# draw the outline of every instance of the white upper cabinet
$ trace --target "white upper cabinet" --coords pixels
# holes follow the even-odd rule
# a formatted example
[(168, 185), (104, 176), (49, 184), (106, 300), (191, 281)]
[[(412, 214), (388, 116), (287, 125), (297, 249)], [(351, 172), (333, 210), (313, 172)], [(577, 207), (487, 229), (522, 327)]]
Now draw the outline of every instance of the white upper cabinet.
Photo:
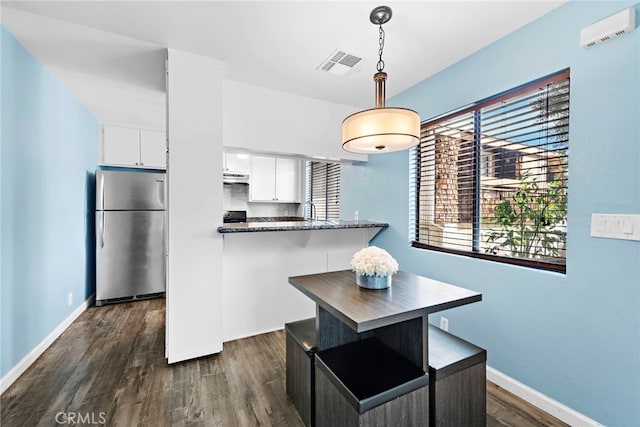
[(271, 157), (255, 156), (251, 156), (251, 165), (249, 191), (250, 192), (249, 201), (256, 201), (271, 202), (276, 201), (275, 187), (276, 177), (275, 163), (276, 159)]
[(271, 202), (300, 203), (300, 198), (299, 184), (300, 178), (300, 161), (295, 159), (279, 158), (260, 156), (251, 156), (251, 164), (249, 194), (250, 192), (249, 201), (254, 202)]
[(223, 158), (223, 172), (231, 172), (250, 173), (251, 164), (250, 155), (246, 154), (226, 152)]
[(148, 130), (140, 130), (140, 164), (141, 166), (165, 169), (166, 167), (166, 135), (164, 132)]
[(101, 159), (101, 164), (124, 165), (138, 165), (139, 161), (139, 129), (110, 126), (103, 126), (103, 155)]
[(100, 160), (100, 164), (107, 165), (162, 169), (166, 169), (166, 137), (164, 132), (158, 131), (108, 125), (103, 125), (102, 151)]
[(277, 158), (276, 161), (275, 188), (276, 199), (279, 201), (285, 201), (300, 202), (299, 191), (299, 176), (300, 162), (299, 160), (284, 158)]

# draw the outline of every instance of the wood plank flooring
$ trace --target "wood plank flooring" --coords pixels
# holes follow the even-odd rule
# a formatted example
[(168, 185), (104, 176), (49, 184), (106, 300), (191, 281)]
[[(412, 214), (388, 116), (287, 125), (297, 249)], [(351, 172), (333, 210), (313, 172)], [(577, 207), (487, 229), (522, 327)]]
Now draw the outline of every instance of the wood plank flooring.
[[(285, 336), (283, 330), (225, 343), (223, 353), (168, 366), (164, 357), (164, 298), (88, 308), (0, 398), (0, 423), (4, 426), (94, 425), (121, 426), (303, 426), (285, 391)], [(487, 399), (488, 426), (566, 426), (564, 424), (489, 382)], [(202, 334), (206, 334), (207, 327), (203, 326)]]

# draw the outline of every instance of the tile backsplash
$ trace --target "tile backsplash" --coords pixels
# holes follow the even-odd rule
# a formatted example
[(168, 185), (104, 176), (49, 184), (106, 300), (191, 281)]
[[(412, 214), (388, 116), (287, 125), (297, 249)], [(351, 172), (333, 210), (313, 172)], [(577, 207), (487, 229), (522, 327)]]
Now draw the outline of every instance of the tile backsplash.
[(290, 216), (302, 216), (301, 204), (291, 203), (248, 203), (249, 191), (249, 186), (245, 184), (223, 184), (223, 210), (245, 210), (248, 217)]

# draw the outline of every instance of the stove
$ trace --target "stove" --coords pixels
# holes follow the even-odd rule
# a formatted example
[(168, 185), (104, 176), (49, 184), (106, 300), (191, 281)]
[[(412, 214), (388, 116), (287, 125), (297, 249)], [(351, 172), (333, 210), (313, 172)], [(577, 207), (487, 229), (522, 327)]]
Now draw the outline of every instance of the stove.
[(241, 223), (246, 222), (246, 211), (224, 211), (223, 219), (223, 223)]

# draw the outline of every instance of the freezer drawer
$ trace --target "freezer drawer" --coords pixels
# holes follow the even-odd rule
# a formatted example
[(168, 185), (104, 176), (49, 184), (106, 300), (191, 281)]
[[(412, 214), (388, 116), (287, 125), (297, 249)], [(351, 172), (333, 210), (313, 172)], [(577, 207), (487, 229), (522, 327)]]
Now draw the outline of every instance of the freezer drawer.
[(164, 211), (96, 211), (96, 301), (130, 297), (165, 292)]

